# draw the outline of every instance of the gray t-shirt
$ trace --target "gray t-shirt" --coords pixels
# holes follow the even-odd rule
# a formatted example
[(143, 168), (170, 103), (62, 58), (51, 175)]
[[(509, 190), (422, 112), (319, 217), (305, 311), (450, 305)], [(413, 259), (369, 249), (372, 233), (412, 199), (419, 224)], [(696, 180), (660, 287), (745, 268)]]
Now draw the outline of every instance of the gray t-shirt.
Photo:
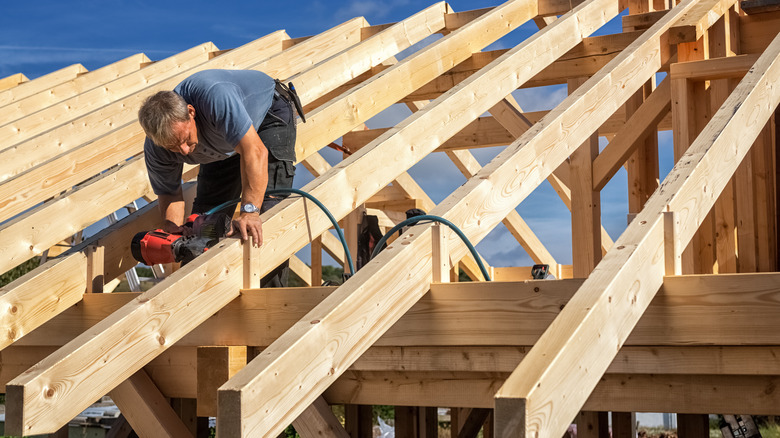
[(147, 137), (144, 146), (145, 160), (152, 188), (155, 194), (175, 194), (181, 185), (183, 163), (200, 164), (223, 160), (233, 155), (239, 142), (252, 126), (257, 129), (264, 118), (272, 102), (275, 88), (274, 80), (263, 72), (252, 70), (205, 70), (194, 74), (175, 87), (174, 91), (183, 97), (186, 102), (195, 108), (195, 122), (197, 126), (198, 144), (194, 151), (186, 156), (157, 146)]

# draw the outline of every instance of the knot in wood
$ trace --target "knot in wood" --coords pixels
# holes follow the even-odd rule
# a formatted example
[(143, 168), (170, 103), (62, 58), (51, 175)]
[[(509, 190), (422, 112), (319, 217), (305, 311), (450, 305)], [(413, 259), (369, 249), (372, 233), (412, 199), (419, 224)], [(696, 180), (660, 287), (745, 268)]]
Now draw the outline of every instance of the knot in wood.
[(49, 387), (45, 387), (44, 390), (44, 397), (47, 398), (51, 398), (55, 395), (55, 391), (54, 389)]
[(309, 323), (313, 325), (316, 324), (320, 323), (320, 320), (316, 319), (314, 320), (313, 320)]

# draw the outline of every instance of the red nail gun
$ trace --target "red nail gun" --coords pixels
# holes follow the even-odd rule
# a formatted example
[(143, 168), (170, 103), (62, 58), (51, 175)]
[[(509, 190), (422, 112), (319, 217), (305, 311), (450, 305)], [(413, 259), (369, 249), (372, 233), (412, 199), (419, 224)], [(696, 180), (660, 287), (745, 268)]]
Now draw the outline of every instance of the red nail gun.
[(168, 233), (160, 229), (136, 233), (131, 242), (131, 251), (134, 258), (138, 261), (147, 265), (161, 264), (175, 262), (186, 264), (215, 244), (228, 233), (231, 225), (230, 217), (223, 213), (205, 215), (192, 214), (183, 226), (192, 229), (192, 234), (185, 235)]

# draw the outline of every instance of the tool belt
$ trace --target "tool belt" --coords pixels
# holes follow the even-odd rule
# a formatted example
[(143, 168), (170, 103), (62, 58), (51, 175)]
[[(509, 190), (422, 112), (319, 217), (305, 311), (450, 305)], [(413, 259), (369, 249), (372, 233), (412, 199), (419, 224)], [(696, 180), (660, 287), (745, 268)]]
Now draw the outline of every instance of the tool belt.
[(279, 79), (275, 79), (275, 92), (279, 94), (283, 98), (289, 102), (291, 102), (295, 108), (302, 121), (305, 123), (306, 121), (301, 103), (296, 91), (291, 81), (287, 85), (283, 84)]

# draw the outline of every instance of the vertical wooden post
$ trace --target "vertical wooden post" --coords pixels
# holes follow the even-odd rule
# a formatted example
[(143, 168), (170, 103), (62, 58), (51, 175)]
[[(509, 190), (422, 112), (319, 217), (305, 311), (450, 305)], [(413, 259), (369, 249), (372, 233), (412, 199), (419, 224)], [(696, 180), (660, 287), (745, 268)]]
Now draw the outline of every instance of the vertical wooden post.
[(95, 244), (97, 245), (89, 245), (86, 250), (87, 262), (87, 266), (86, 273), (87, 277), (86, 288), (86, 293), (102, 293), (103, 291), (105, 271), (104, 267), (105, 255), (104, 247), (101, 245)]
[[(203, 428), (202, 421), (200, 421), (196, 412), (197, 406), (196, 399), (186, 398), (171, 398), (171, 404), (172, 408), (192, 434), (192, 436), (197, 438), (199, 434), (199, 430)], [(206, 428), (208, 424), (207, 417), (199, 417), (201, 419), (206, 421)]]
[(438, 438), (438, 430), (439, 426), (438, 419), (438, 407), (419, 407), (419, 434), (421, 438)]
[[(626, 164), (628, 179), (629, 197), (629, 213), (639, 213), (659, 184), (658, 143), (657, 134), (654, 130), (651, 134), (639, 141), (634, 153), (630, 157)], [(625, 106), (627, 119), (637, 110), (654, 89), (654, 79), (644, 84), (640, 90), (627, 101)]]
[(776, 223), (775, 198), (775, 171), (774, 167), (775, 161), (772, 126), (769, 122), (758, 136), (753, 146), (754, 168), (753, 180), (755, 191), (755, 209), (757, 256), (757, 267), (760, 272), (767, 272), (774, 271), (777, 250), (774, 235), (774, 230)]
[[(345, 217), (342, 222), (342, 226), (347, 244), (353, 259), (351, 262), (356, 263), (354, 258), (357, 253), (358, 231), (362, 214), (364, 210), (361, 205)], [(347, 273), (349, 264), (346, 260), (346, 254), (345, 259), (344, 272)]]
[(243, 289), (254, 289), (259, 288), (262, 277), (260, 274), (260, 248), (253, 245), (253, 238), (250, 237), (250, 239), (242, 243), (244, 252), (243, 263)]
[(577, 438), (609, 438), (608, 416), (608, 412), (581, 411), (578, 415), (576, 420), (577, 428)]
[(637, 434), (636, 425), (636, 414), (632, 412), (612, 412), (612, 438), (636, 438)]
[(215, 346), (211, 347), (197, 347), (197, 416), (202, 417), (216, 416), (217, 411), (217, 400), (218, 388), (237, 372), (247, 364), (247, 347), (241, 346)]
[(351, 438), (360, 438), (370, 436), (372, 436), (373, 430), (372, 421), (373, 423), (373, 410), (371, 405), (355, 405), (349, 404), (345, 406), (345, 427), (348, 433)]
[[(600, 260), (602, 255), (601, 244), (600, 193), (593, 190), (593, 177), (592, 166), (593, 160), (598, 154), (598, 136), (595, 132), (591, 137), (576, 150), (570, 157), (570, 179), (572, 206), (572, 248), (574, 271), (574, 278), (586, 278)], [(577, 78), (568, 80), (569, 93), (573, 92), (588, 78)]]
[(315, 287), (322, 285), (322, 237), (319, 236), (311, 241), (311, 285)]
[(709, 416), (706, 414), (677, 414), (678, 432), (678, 438), (709, 438)]
[[(737, 273), (737, 248), (734, 180), (730, 180), (725, 186), (713, 209), (714, 215), (715, 237), (718, 272), (723, 273)], [(734, 46), (731, 40), (731, 21), (730, 14), (726, 13), (709, 29), (709, 53), (711, 57), (725, 57), (734, 55)], [(729, 79), (710, 80), (710, 100), (712, 114), (717, 111), (731, 92)]]
[(395, 434), (400, 437), (419, 438), (418, 429), (419, 419), (417, 407), (405, 406), (395, 406), (394, 411), (395, 429)]
[(680, 239), (678, 235), (679, 219), (675, 212), (668, 211), (664, 213), (664, 239), (665, 267), (665, 275), (669, 276), (676, 275), (682, 275), (682, 264)]
[(451, 269), (449, 251), (447, 245), (447, 235), (450, 230), (445, 226), (439, 223), (435, 223), (432, 227), (432, 260), (433, 282), (449, 282)]

